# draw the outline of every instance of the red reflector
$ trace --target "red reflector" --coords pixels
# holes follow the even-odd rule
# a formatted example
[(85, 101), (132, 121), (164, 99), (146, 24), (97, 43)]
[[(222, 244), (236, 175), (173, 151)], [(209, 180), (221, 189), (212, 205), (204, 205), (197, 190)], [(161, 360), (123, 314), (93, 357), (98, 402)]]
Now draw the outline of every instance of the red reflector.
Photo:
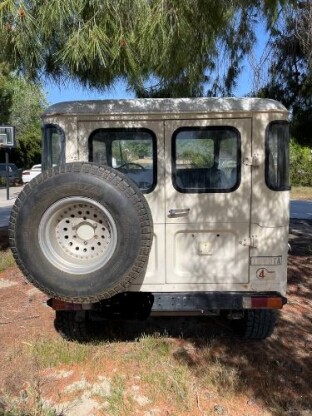
[(55, 298), (48, 300), (48, 304), (52, 309), (57, 310), (81, 310), (83, 309), (81, 304), (70, 303), (57, 299), (53, 299)]
[(265, 309), (265, 308), (272, 309), (281, 309), (283, 306), (283, 299), (279, 297), (251, 297), (251, 308), (254, 309), (260, 308)]

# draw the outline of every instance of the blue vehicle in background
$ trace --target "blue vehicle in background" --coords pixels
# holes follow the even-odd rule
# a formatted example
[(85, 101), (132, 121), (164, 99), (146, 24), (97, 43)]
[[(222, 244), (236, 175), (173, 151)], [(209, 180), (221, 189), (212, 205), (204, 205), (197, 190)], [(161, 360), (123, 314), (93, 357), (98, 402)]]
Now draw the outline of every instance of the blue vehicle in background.
[[(9, 172), (9, 184), (12, 185), (17, 185), (21, 183), (21, 173), (20, 171), (14, 163), (10, 163), (8, 164)], [(5, 185), (6, 181), (6, 163), (0, 163), (0, 184)]]

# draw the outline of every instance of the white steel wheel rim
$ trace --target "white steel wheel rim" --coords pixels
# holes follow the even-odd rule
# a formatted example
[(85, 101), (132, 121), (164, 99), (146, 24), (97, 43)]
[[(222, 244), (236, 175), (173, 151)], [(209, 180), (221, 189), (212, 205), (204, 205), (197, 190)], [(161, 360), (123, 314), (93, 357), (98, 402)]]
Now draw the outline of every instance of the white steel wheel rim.
[(38, 234), (39, 244), (44, 255), (54, 267), (68, 273), (80, 275), (93, 272), (99, 269), (107, 263), (112, 256), (116, 248), (117, 242), (117, 228), (114, 219), (106, 208), (97, 202), (89, 198), (72, 196), (73, 197), (63, 198), (51, 205), (43, 215), (40, 221)]

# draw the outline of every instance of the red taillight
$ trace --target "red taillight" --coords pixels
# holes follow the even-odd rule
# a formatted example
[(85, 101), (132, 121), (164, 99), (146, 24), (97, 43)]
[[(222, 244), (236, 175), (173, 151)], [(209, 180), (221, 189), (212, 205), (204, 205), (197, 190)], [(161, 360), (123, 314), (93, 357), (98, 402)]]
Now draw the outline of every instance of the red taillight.
[(246, 309), (281, 309), (286, 302), (286, 299), (280, 296), (258, 296), (260, 297), (255, 296), (251, 296), (249, 297), (243, 297), (243, 308)]

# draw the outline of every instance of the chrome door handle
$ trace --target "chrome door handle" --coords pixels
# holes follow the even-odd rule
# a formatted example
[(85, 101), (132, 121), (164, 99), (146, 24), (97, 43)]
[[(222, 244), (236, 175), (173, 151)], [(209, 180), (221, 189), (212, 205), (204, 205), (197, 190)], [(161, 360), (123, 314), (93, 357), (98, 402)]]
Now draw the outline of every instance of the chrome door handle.
[(169, 209), (169, 217), (176, 217), (185, 216), (189, 214), (190, 212), (190, 208), (187, 208), (183, 209)]

